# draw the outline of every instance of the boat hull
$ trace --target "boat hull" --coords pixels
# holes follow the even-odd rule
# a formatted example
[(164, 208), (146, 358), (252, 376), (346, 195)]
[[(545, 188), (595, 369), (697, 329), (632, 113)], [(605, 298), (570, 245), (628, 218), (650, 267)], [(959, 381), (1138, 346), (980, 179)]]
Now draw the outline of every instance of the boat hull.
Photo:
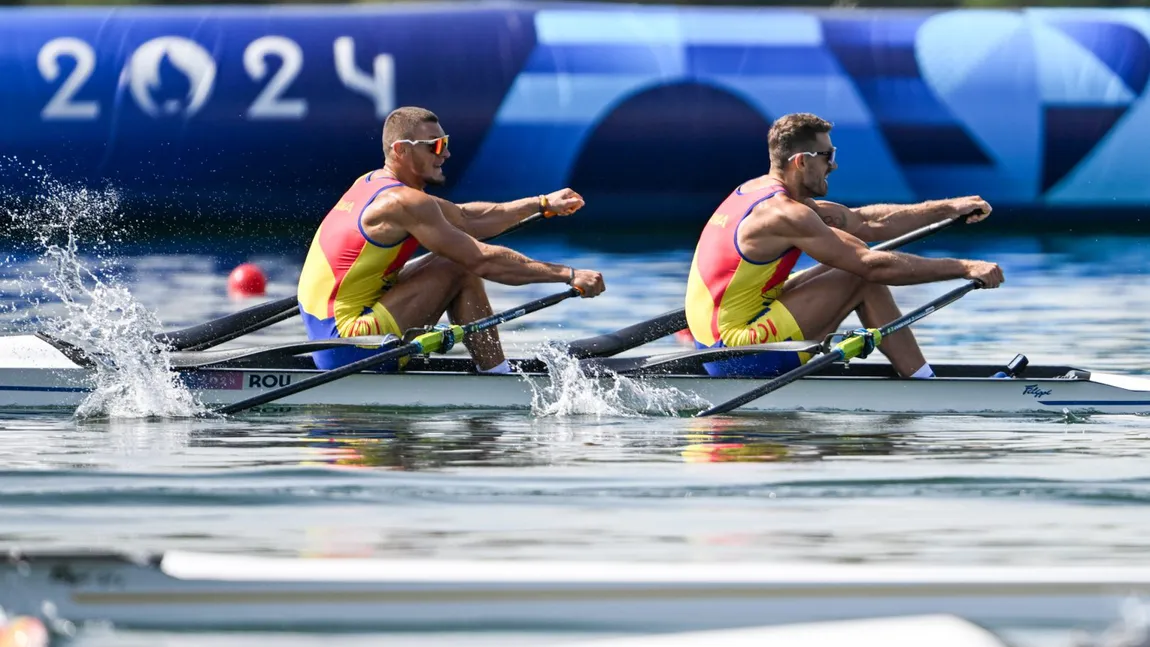
[[(1150, 413), (1150, 378), (1083, 371), (1069, 367), (1029, 367), (1025, 379), (990, 379), (997, 366), (935, 365), (938, 377), (927, 381), (894, 377), (889, 365), (857, 362), (847, 366), (837, 365), (744, 405), (738, 412), (842, 412), (896, 414), (991, 414), (995, 415), (1132, 414)], [(520, 361), (521, 372), (505, 375), (476, 375), (467, 359), (415, 358), (409, 370), (399, 374), (359, 373), (281, 399), (261, 408), (330, 407), (530, 409), (554, 382), (538, 361)], [(78, 406), (91, 390), (93, 370), (70, 362), (44, 341), (45, 350), (29, 342), (26, 357), (42, 351), (57, 354), (46, 366), (0, 353), (0, 407), (33, 408)], [(226, 367), (181, 370), (182, 379), (205, 406), (229, 404), (303, 380), (319, 371), (303, 368)], [(648, 388), (673, 390), (674, 394), (661, 399), (686, 413), (735, 397), (763, 382), (753, 378), (714, 378), (700, 374), (631, 376)], [(594, 377), (607, 389), (618, 376)]]
[(109, 621), (120, 627), (201, 629), (212, 628), (307, 630), (331, 629), (562, 629), (592, 631), (678, 631), (945, 612), (990, 625), (1102, 627), (1120, 618), (1126, 597), (1150, 594), (1150, 570), (1135, 568), (944, 567), (859, 565), (447, 561), (352, 558), (281, 558), (170, 552), (138, 560), (116, 555), (23, 556), (0, 565), (0, 574), (9, 585), (0, 589), (0, 604), (10, 613), (36, 615), (50, 601), (57, 616), (74, 622)]

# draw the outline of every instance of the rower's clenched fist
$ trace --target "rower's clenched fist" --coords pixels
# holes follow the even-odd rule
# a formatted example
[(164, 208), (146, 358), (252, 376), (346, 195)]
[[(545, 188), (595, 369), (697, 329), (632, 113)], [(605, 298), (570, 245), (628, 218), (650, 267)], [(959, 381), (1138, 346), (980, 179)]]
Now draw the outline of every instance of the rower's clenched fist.
[(978, 222), (986, 218), (990, 215), (992, 208), (990, 204), (979, 196), (964, 196), (966, 197), (954, 198), (949, 201), (951, 206), (954, 210), (957, 217), (966, 217), (966, 224), (972, 224)]
[(568, 216), (574, 213), (583, 207), (585, 203), (582, 196), (570, 188), (563, 189), (550, 193), (545, 196), (544, 204), (541, 209), (545, 217), (560, 216)]
[(972, 280), (977, 280), (981, 282), (985, 288), (996, 288), (1004, 282), (1004, 277), (1002, 269), (996, 263), (981, 261), (964, 261), (966, 268), (966, 273), (965, 278)]
[(574, 277), (569, 284), (579, 290), (582, 298), (589, 298), (597, 296), (605, 290), (605, 284), (601, 273), (596, 271), (588, 270), (574, 270)]

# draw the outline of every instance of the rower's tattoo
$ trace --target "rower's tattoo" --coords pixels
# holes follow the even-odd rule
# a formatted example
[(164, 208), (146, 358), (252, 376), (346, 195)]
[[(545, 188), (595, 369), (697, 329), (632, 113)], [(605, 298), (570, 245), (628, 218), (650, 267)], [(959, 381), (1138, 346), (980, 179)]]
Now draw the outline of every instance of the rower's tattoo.
[(837, 210), (823, 210), (819, 215), (826, 225), (833, 228), (843, 229), (845, 225), (845, 219), (842, 214), (837, 212)]

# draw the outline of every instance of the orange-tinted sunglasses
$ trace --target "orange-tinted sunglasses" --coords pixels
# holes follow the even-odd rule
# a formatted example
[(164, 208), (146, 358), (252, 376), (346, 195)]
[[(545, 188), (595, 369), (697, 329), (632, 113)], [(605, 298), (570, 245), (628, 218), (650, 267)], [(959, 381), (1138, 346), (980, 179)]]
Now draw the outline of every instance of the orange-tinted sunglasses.
[(435, 155), (441, 155), (448, 150), (449, 138), (448, 134), (435, 139), (421, 140), (397, 140), (397, 143), (422, 144), (427, 144)]

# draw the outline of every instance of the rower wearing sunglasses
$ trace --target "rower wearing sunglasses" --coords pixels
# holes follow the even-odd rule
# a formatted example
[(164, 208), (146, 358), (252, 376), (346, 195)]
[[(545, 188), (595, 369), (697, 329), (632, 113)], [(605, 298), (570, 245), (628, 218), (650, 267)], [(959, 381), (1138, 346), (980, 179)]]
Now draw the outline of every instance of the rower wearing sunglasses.
[[(382, 136), (385, 165), (358, 178), (323, 220), (315, 234), (298, 283), (298, 300), (309, 338), (314, 339), (393, 334), (401, 337), (407, 329), (433, 326), (445, 312), (453, 323), (469, 323), (493, 314), (482, 279), (513, 285), (536, 283), (566, 283), (578, 289), (584, 297), (594, 297), (606, 289), (600, 272), (534, 260), (510, 249), (477, 241), (495, 235), (538, 211), (549, 217), (570, 215), (584, 206), (582, 197), (570, 189), (504, 203), (477, 202), (458, 205), (426, 193), (424, 188), (444, 184), (443, 164), (450, 158), (449, 140), (434, 113), (418, 107), (405, 107), (394, 110), (385, 121)], [(491, 373), (509, 372), (495, 326), (463, 339), (479, 371)], [(345, 347), (312, 353), (317, 367), (326, 371), (380, 351)], [(421, 245), (432, 253), (410, 264), (406, 263)]]
[[(819, 199), (828, 193), (828, 177), (838, 166), (830, 135), (832, 124), (810, 113), (796, 113), (781, 117), (772, 125), (768, 137), (771, 172), (741, 184), (719, 206), (702, 230), (690, 270), (685, 305), (690, 332), (698, 348), (728, 347), (789, 340), (820, 340), (837, 330), (846, 317), (855, 311), (866, 328), (879, 327), (902, 316), (887, 285), (917, 284), (960, 278), (980, 280), (990, 289), (1003, 282), (1002, 270), (992, 262), (925, 257), (870, 249), (865, 243), (891, 239), (932, 223), (971, 214), (966, 221), (976, 222), (990, 215), (991, 205), (977, 196), (925, 202), (912, 205), (872, 205), (854, 209)], [(771, 351), (706, 365), (712, 375), (774, 376), (795, 368), (811, 358), (806, 354)], [(934, 377), (909, 327), (883, 338), (880, 348), (901, 376), (917, 378)], [(821, 264), (793, 275), (792, 270), (804, 252)]]

